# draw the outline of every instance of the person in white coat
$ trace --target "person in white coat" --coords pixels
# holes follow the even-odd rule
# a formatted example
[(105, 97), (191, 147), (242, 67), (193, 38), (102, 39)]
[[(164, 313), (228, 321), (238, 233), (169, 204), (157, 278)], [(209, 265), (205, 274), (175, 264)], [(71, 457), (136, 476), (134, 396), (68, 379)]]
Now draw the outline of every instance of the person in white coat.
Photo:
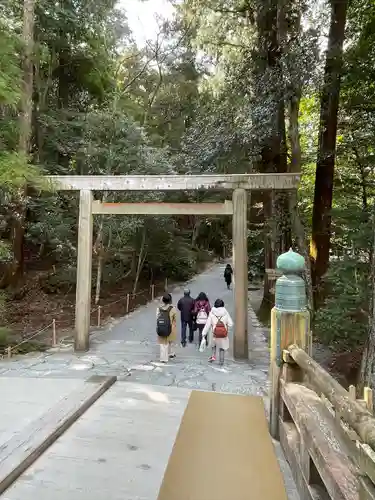
[(214, 304), (214, 306), (211, 310), (204, 328), (202, 332), (202, 336), (206, 341), (207, 346), (212, 348), (212, 354), (209, 359), (209, 363), (216, 361), (217, 348), (219, 351), (219, 361), (221, 365), (224, 363), (224, 357), (225, 351), (229, 349), (229, 340), (228, 333), (233, 324), (232, 318), (224, 306), (223, 300), (217, 299)]

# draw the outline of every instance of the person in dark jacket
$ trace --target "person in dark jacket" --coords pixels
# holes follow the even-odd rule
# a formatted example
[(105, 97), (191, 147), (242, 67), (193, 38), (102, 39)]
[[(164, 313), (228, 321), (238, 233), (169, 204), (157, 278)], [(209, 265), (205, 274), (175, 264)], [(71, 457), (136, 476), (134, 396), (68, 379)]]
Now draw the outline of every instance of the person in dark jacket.
[(195, 301), (190, 295), (190, 290), (186, 289), (185, 288), (183, 297), (179, 299), (177, 307), (180, 312), (181, 318), (181, 343), (184, 348), (186, 345), (186, 336), (187, 326), (189, 329), (189, 341), (191, 344), (194, 340), (194, 332), (193, 323), (194, 307)]
[(232, 280), (233, 270), (230, 264), (227, 264), (227, 265), (224, 271), (224, 277), (228, 290), (230, 289), (231, 284)]
[(211, 309), (210, 303), (207, 296), (203, 291), (198, 296), (195, 302), (194, 310), (194, 314), (196, 318), (196, 323), (199, 333), (199, 347), (202, 340), (202, 332), (207, 321), (209, 313), (210, 313)]

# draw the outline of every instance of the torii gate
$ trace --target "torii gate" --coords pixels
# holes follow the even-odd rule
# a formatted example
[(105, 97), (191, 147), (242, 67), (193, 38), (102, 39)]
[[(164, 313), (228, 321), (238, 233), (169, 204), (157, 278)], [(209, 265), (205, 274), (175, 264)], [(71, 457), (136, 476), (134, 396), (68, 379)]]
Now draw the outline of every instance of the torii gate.
[[(77, 176), (47, 176), (47, 180), (51, 182), (55, 190), (66, 191), (80, 191), (77, 273), (75, 329), (75, 351), (85, 351), (89, 350), (89, 339), (91, 296), (93, 214), (151, 215), (233, 215), (233, 252), (234, 266), (235, 324), (233, 352), (236, 359), (248, 359), (248, 301), (247, 238), (247, 190), (291, 190), (297, 187), (300, 175), (292, 173), (284, 174), (237, 174), (215, 175), (167, 175), (163, 176), (153, 175), (139, 175), (129, 176), (125, 175)], [(184, 191), (203, 190), (232, 190), (232, 200), (219, 203), (105, 203), (93, 200), (92, 191)]]

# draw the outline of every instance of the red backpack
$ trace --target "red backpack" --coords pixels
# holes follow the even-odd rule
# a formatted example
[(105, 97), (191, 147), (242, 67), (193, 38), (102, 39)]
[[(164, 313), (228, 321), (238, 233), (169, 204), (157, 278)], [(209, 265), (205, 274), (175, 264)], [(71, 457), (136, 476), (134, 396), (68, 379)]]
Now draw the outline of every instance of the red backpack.
[(228, 332), (226, 327), (224, 323), (222, 321), (222, 317), (219, 318), (217, 317), (218, 320), (216, 325), (213, 330), (213, 336), (216, 338), (225, 338), (228, 336)]

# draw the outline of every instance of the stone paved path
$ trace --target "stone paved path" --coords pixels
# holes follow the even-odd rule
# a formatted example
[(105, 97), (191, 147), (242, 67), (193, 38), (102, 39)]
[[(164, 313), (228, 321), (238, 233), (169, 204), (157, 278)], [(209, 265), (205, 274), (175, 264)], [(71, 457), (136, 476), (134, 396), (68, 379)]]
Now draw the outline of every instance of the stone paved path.
[[(74, 354), (72, 344), (53, 349), (45, 353), (31, 353), (8, 360), (0, 360), (0, 376), (11, 377), (76, 378), (81, 379), (95, 374), (106, 375), (116, 375), (119, 379), (144, 384), (247, 394), (263, 396), (267, 402), (269, 356), (265, 333), (261, 327), (253, 311), (249, 309), (249, 363), (241, 363), (233, 361), (232, 350), (228, 353), (224, 367), (207, 363), (208, 353), (199, 353), (197, 345), (188, 345), (184, 350), (181, 346), (176, 347), (177, 357), (165, 366), (158, 362), (158, 349), (155, 332), (155, 311), (159, 300), (157, 299), (120, 320), (115, 321), (105, 328), (92, 334), (90, 352), (82, 354)], [(207, 292), (211, 303), (217, 298), (222, 298), (230, 314), (234, 316), (233, 292), (226, 289), (223, 278), (224, 264), (216, 264), (190, 281), (187, 285), (171, 290), (175, 304), (180, 297), (184, 287), (188, 286), (194, 298), (201, 291)], [(284, 476), (290, 500), (299, 500), (290, 471), (280, 451), (279, 445), (275, 443), (276, 450)]]
[[(268, 391), (268, 349), (263, 332), (253, 311), (249, 309), (249, 342), (250, 364), (234, 362), (231, 349), (228, 353), (225, 366), (211, 365), (207, 362), (208, 353), (199, 353), (197, 345), (189, 345), (184, 349), (178, 345), (176, 348), (177, 358), (165, 366), (158, 362), (158, 347), (155, 334), (155, 312), (158, 300), (140, 308), (121, 320), (115, 322), (108, 328), (93, 333), (91, 337), (91, 347), (89, 353), (74, 354), (71, 345), (43, 353), (33, 353), (0, 362), (0, 375), (13, 376), (71, 378), (85, 378), (90, 374), (117, 375), (119, 379), (130, 377), (132, 382), (138, 382), (152, 384), (251, 394), (266, 396)], [(224, 264), (218, 264), (193, 279), (188, 285), (194, 297), (201, 291), (206, 291), (212, 303), (218, 297), (223, 299), (230, 313), (234, 315), (233, 292), (226, 290), (223, 275)], [(171, 290), (175, 304), (182, 294), (183, 286)]]

